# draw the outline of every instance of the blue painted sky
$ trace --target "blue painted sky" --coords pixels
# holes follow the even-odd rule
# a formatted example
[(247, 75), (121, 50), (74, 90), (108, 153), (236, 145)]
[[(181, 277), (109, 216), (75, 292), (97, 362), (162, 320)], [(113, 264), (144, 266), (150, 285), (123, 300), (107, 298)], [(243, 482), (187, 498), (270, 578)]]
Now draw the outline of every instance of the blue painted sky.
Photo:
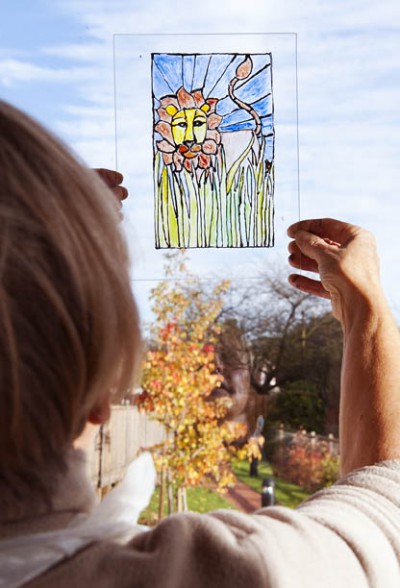
[[(400, 213), (400, 168), (398, 164), (400, 149), (400, 3), (396, 0), (384, 0), (379, 3), (362, 0), (317, 0), (300, 4), (297, 0), (256, 0), (221, 2), (202, 0), (200, 10), (193, 11), (193, 5), (175, 0), (113, 0), (6, 0), (1, 4), (0, 93), (2, 97), (26, 109), (59, 134), (91, 165), (113, 166), (115, 161), (114, 101), (112, 43), (114, 33), (169, 33), (296, 32), (298, 41), (299, 129), (301, 200), (302, 216), (335, 216), (366, 226), (376, 234), (382, 259), (382, 278), (392, 306), (400, 310), (400, 249), (396, 246)], [(127, 232), (134, 251), (136, 218), (130, 218), (135, 203), (126, 203)], [(286, 130), (282, 129), (275, 139), (278, 153)], [(201, 79), (203, 66), (199, 64), (194, 76), (194, 86)], [(184, 64), (184, 79), (190, 78), (191, 62)], [(129, 187), (132, 195), (142, 188), (131, 183)], [(234, 261), (237, 267), (247, 264), (244, 257)], [(143, 245), (137, 257), (142, 257), (146, 251)], [(196, 263), (200, 268), (203, 261), (199, 258)], [(282, 247), (282, 260), (286, 255)]]
[[(235, 76), (237, 67), (246, 60), (246, 55), (224, 54), (207, 54), (191, 55), (169, 54), (156, 54), (153, 58), (152, 77), (155, 102), (155, 108), (159, 107), (159, 100), (167, 95), (175, 94), (183, 86), (186, 91), (202, 90), (204, 98), (215, 98), (219, 100), (217, 105), (216, 112), (223, 117), (219, 128), (221, 132), (229, 132), (241, 130), (254, 130), (255, 122), (248, 112), (236, 104), (228, 95), (228, 84)], [(273, 103), (271, 61), (271, 54), (261, 55), (250, 55), (253, 63), (252, 71), (248, 79), (238, 82), (234, 94), (245, 103), (251, 105), (260, 117), (263, 135), (271, 135), (273, 131)], [(268, 157), (272, 159), (272, 149)]]

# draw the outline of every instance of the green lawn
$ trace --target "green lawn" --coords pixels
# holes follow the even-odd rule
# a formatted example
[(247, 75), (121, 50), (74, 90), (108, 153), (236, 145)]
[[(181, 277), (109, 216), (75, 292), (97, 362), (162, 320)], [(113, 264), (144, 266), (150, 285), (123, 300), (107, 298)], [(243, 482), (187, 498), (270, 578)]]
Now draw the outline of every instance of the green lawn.
[[(200, 487), (198, 488), (191, 488), (187, 490), (188, 509), (193, 512), (204, 513), (220, 509), (234, 509), (236, 508), (221, 495), (215, 492), (205, 488)], [(158, 519), (159, 497), (159, 487), (157, 487), (151, 499), (149, 507), (142, 513), (138, 523), (152, 526), (156, 524)]]
[[(258, 469), (259, 477), (255, 478), (249, 476), (249, 465), (248, 461), (244, 460), (235, 462), (232, 466), (233, 473), (243, 482), (257, 491), (261, 493), (262, 483), (263, 478), (274, 477), (275, 483), (275, 489), (276, 503), (280, 505), (295, 508), (311, 494), (296, 485), (273, 476), (271, 466), (264, 462), (260, 464)], [(188, 505), (189, 510), (194, 512), (205, 513), (219, 509), (234, 509), (236, 508), (221, 495), (216, 492), (206, 488), (201, 487), (188, 489), (187, 493)], [(151, 499), (150, 505), (142, 514), (138, 523), (150, 526), (154, 526), (158, 520), (159, 487), (157, 487)]]
[(250, 477), (249, 472), (249, 463), (245, 459), (234, 463), (232, 467), (233, 473), (243, 482), (259, 492), (261, 492), (263, 478), (269, 478), (273, 477), (275, 481), (275, 491), (276, 503), (280, 505), (295, 508), (310, 495), (310, 493), (296, 485), (281, 479), (274, 477), (270, 465), (264, 462), (259, 464), (258, 471), (258, 478)]

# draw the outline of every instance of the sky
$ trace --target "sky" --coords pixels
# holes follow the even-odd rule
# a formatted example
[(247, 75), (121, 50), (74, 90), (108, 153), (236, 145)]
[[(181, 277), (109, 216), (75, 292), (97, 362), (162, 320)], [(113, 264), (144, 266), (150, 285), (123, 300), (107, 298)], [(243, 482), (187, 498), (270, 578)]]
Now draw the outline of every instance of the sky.
[[(146, 168), (150, 145), (146, 132), (145, 98), (148, 84), (145, 68), (132, 71), (129, 65), (140, 53), (182, 42), (185, 47), (196, 49), (200, 44), (198, 32), (225, 36), (203, 39), (202, 50), (219, 43), (243, 48), (244, 40), (252, 47), (257, 45), (253, 33), (296, 33), (286, 37), (292, 62), (276, 72), (274, 100), (278, 116), (276, 131), (277, 181), (276, 202), (277, 248), (258, 254), (250, 251), (230, 252), (212, 251), (194, 254), (193, 266), (201, 271), (251, 279), (265, 267), (285, 265), (286, 249), (285, 225), (298, 217), (298, 193), (301, 218), (331, 216), (369, 228), (376, 235), (381, 260), (382, 280), (392, 307), (400, 319), (400, 249), (397, 245), (400, 214), (400, 56), (400, 3), (396, 0), (325, 0), (201, 1), (195, 11), (192, 2), (146, 0), (3, 0), (0, 51), (0, 96), (30, 113), (65, 140), (91, 166), (118, 167), (125, 175), (130, 197), (125, 206), (124, 227), (132, 254), (135, 283), (135, 290), (145, 309), (148, 290), (161, 275), (162, 256), (153, 252), (149, 211), (152, 197), (150, 183), (136, 171)], [(292, 116), (298, 112), (299, 186), (297, 182), (297, 129)], [(297, 59), (298, 103), (295, 94), (295, 63)], [(150, 34), (154, 37), (126, 37), (121, 34)], [(159, 33), (176, 35), (163, 41)], [(117, 60), (113, 58), (113, 37), (115, 41)], [(230, 34), (250, 34), (240, 39)], [(297, 39), (297, 56), (293, 50)], [(266, 45), (265, 37), (257, 37)]]

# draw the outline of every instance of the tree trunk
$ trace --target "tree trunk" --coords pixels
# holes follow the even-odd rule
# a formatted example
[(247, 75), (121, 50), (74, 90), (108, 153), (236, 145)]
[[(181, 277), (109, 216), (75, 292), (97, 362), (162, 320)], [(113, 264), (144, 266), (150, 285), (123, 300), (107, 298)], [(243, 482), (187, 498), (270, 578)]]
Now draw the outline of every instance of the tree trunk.
[(168, 495), (168, 515), (173, 514), (174, 510), (174, 505), (173, 488), (171, 471), (168, 467), (167, 473), (167, 477)]
[(163, 466), (161, 472), (160, 496), (159, 501), (159, 505), (158, 520), (160, 521), (163, 519), (164, 515), (165, 492), (166, 486), (166, 470), (165, 466)]
[(179, 487), (177, 491), (177, 511), (180, 512), (185, 512), (188, 510), (187, 501), (187, 495), (186, 488), (184, 487)]

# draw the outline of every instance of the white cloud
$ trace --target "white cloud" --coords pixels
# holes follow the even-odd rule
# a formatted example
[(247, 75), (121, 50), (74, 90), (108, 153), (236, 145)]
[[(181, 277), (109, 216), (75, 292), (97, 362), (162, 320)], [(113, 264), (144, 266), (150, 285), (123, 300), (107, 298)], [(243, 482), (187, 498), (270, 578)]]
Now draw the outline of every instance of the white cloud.
[(69, 45), (65, 45), (49, 46), (41, 48), (40, 52), (45, 55), (87, 63), (88, 62), (99, 63), (100, 59), (110, 60), (110, 48), (109, 43), (103, 42), (99, 43), (85, 43)]
[(56, 68), (39, 66), (31, 62), (14, 59), (4, 59), (0, 61), (0, 83), (8, 87), (21, 83), (39, 81), (70, 84), (76, 82), (81, 82), (93, 78), (94, 72), (92, 68)]
[(212, 0), (202, 0), (200, 9), (193, 13), (193, 4), (180, 2), (176, 0), (149, 0), (145, 2), (138, 0), (116, 0), (112, 3), (104, 0), (62, 0), (57, 2), (57, 6), (76, 18), (83, 24), (89, 27), (89, 34), (95, 37), (103, 38), (111, 33), (133, 32), (137, 33), (160, 32), (171, 33), (217, 32), (276, 32), (289, 31), (306, 32), (315, 36), (324, 35), (329, 31), (335, 31), (341, 34), (368, 30), (393, 29), (400, 16), (400, 5), (394, 0), (383, 0), (379, 3), (366, 3), (362, 0), (311, 0), (301, 3), (296, 0), (267, 0), (262, 3), (258, 0), (249, 0), (244, 4), (242, 0), (227, 0), (219, 2)]

